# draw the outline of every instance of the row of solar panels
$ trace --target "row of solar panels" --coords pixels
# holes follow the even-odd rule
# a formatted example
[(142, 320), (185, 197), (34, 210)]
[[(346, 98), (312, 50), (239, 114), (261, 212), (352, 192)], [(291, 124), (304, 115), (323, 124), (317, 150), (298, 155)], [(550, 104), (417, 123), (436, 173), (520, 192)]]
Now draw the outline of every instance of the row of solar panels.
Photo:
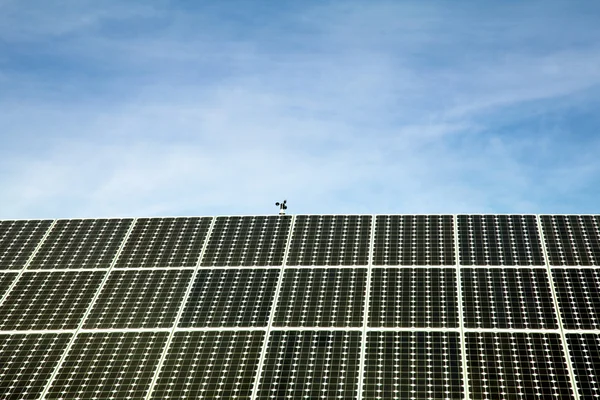
[[(123, 270), (101, 271), (25, 272), (14, 282), (18, 274), (14, 272), (0, 273), (0, 298), (5, 294), (4, 300), (0, 305), (0, 330), (42, 330), (75, 329), (81, 325), (85, 329), (108, 329), (173, 328), (182, 302), (186, 302), (178, 322), (179, 328), (266, 327), (271, 319), (273, 327), (362, 327), (367, 293), (369, 297), (367, 326), (377, 328), (459, 328), (459, 306), (463, 315), (465, 328), (537, 329), (560, 329), (553, 299), (550, 278), (544, 268), (462, 268), (459, 273), (462, 290), (462, 304), (458, 297), (456, 268), (408, 268), (372, 268), (369, 288), (366, 268), (290, 268), (282, 272), (278, 269), (200, 269), (194, 278), (189, 295), (185, 296), (194, 272), (190, 269)], [(596, 269), (555, 268), (551, 270), (563, 328), (568, 329), (600, 329), (600, 271)], [(277, 303), (272, 307), (281, 272), (283, 277)]]
[(465, 334), (464, 366), (459, 334), (455, 332), (405, 332), (271, 331), (262, 369), (258, 372), (265, 335), (263, 331), (175, 332), (160, 368), (160, 361), (168, 341), (169, 332), (103, 332), (78, 334), (60, 367), (59, 363), (73, 334), (65, 333), (0, 335), (0, 350), (3, 360), (0, 390), (4, 398), (38, 398), (45, 390), (47, 399), (143, 399), (151, 392), (151, 398), (162, 399), (249, 399), (255, 387), (258, 399), (308, 398), (313, 399), (356, 399), (359, 390), (361, 342), (362, 335), (367, 334), (362, 389), (363, 399), (463, 399), (467, 389), (472, 399), (573, 399), (576, 390), (581, 399), (597, 399), (597, 370), (600, 366), (600, 334), (566, 334), (569, 359), (573, 366), (576, 389), (573, 388), (559, 333), (516, 333), (469, 332)]
[[(114, 267), (191, 267), (200, 262), (200, 266), (282, 266), (289, 241), (286, 265), (322, 266), (351, 265), (386, 265), (484, 265), (509, 265), (524, 266), (545, 265), (542, 235), (538, 227), (542, 228), (548, 264), (556, 266), (600, 266), (600, 216), (467, 215), (400, 216), (396, 215), (362, 216), (300, 215), (295, 217), (283, 216), (119, 219), (0, 221), (0, 269), (20, 269), (29, 261), (29, 269), (78, 268), (107, 268), (112, 264), (118, 251), (122, 250)], [(203, 257), (198, 260), (204, 247)]]

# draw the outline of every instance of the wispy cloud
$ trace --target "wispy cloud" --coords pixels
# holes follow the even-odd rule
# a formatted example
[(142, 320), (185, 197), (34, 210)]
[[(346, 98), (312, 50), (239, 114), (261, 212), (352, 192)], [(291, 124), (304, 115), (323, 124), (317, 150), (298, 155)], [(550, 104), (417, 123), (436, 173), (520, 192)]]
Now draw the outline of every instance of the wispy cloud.
[(504, 7), (482, 4), (450, 8), (442, 3), (354, 2), (302, 2), (302, 6), (239, 2), (183, 9), (166, 2), (42, 2), (25, 10), (21, 2), (0, 1), (0, 184), (0, 218), (13, 218), (135, 215), (260, 214), (276, 212), (273, 202), (287, 196), (293, 213), (534, 212), (597, 212), (593, 199), (598, 196), (598, 115), (600, 72), (598, 8), (559, 1)]

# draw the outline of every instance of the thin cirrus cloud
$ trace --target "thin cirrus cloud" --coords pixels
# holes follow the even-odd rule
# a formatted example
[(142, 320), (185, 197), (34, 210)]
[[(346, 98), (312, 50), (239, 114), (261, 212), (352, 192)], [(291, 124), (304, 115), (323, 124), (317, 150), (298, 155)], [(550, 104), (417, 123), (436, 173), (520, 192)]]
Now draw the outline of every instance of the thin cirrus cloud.
[(0, 3), (0, 145), (0, 218), (33, 218), (168, 215), (261, 214), (276, 212), (273, 202), (288, 197), (291, 213), (330, 213), (597, 212), (594, 199), (598, 194), (598, 116), (600, 72), (600, 28), (595, 25), (600, 8), (571, 2), (515, 3), (508, 7), (478, 3), (450, 6), (440, 2), (304, 2), (295, 5), (235, 2), (183, 7), (167, 2), (39, 2), (25, 9), (20, 2), (4, 1)]

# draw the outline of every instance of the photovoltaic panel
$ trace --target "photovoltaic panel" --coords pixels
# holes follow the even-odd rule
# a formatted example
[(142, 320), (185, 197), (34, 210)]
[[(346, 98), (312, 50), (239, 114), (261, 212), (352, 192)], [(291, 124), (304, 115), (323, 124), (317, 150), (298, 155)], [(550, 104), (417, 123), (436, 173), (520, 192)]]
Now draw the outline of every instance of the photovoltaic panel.
[(258, 327), (267, 325), (279, 274), (279, 269), (203, 269), (199, 270), (180, 319), (179, 327)]
[(11, 220), (7, 221), (0, 221), (0, 269), (19, 269), (23, 268), (48, 229), (53, 224), (51, 220)]
[(168, 337), (168, 332), (112, 332), (108, 333), (79, 333), (49, 389), (46, 396), (47, 399), (144, 399), (146, 395), (157, 367)]
[(367, 265), (369, 256), (369, 250), (371, 231), (371, 216), (346, 215), (300, 215), (295, 217), (295, 222), (292, 235), (287, 265), (292, 266), (310, 266), (314, 265), (325, 266), (338, 266)]
[(465, 321), (465, 327), (472, 328), (558, 329), (558, 324), (547, 273), (545, 269), (521, 268), (461, 268), (461, 279), (463, 291), (463, 309)]
[(600, 216), (582, 215), (542, 215), (541, 220), (550, 265), (562, 266), (572, 266), (576, 265), (589, 266), (600, 266)]
[(121, 329), (126, 328), (167, 328), (173, 325), (181, 302), (187, 289), (194, 270), (183, 270), (179, 269), (173, 270), (163, 269), (161, 270), (112, 270), (84, 324), (84, 329), (105, 328)]
[(369, 322), (369, 327), (423, 327), (454, 328), (459, 326), (458, 318), (456, 277), (454, 268), (373, 268), (372, 272), (370, 301)]
[(291, 216), (269, 216), (243, 217), (233, 216), (231, 217), (217, 217), (206, 249), (201, 264), (203, 266), (277, 266), (282, 264), (291, 221)]
[(69, 272), (26, 272), (22, 274), (0, 307), (0, 329), (7, 330), (76, 329), (106, 273), (105, 271), (71, 271)]
[(141, 218), (137, 219), (131, 233), (124, 246), (115, 266), (120, 268), (125, 267), (192, 267), (196, 266), (212, 220), (212, 217), (196, 218)]
[(596, 399), (600, 398), (600, 334), (570, 334), (566, 337), (570, 355), (580, 399)]
[(373, 254), (373, 265), (455, 265), (453, 215), (380, 215), (376, 217), (374, 250)]
[(18, 273), (8, 273), (4, 272), (6, 273), (0, 273), (0, 299), (2, 298), (5, 293), (10, 287), (14, 280), (18, 275)]
[(269, 342), (259, 385), (258, 399), (285, 399), (289, 398), (322, 399), (351, 399), (356, 397), (358, 389), (358, 372), (361, 341), (361, 333), (352, 331), (272, 331), (269, 338)]
[(309, 269), (303, 268), (299, 269), (286, 269), (274, 319), (274, 326), (299, 327), (358, 327), (363, 325), (363, 319), (367, 272), (365, 268), (343, 268)]
[(595, 269), (553, 269), (552, 272), (555, 284), (563, 325), (567, 329), (600, 329), (600, 270)]
[(265, 334), (261, 331), (246, 332), (242, 331), (212, 331), (206, 332), (194, 331), (192, 332), (176, 332), (174, 336), (159, 375), (152, 394), (152, 398), (157, 399), (250, 399), (257, 370)]
[(134, 219), (73, 219), (71, 220), (58, 220), (31, 261), (28, 269), (77, 268), (109, 268), (131, 224)]
[(454, 332), (368, 332), (366, 347), (365, 372), (363, 388), (363, 399), (463, 399), (464, 393), (464, 384), (462, 376), (462, 367), (459, 334)]
[(488, 400), (505, 399), (574, 399), (568, 371), (559, 334), (547, 333), (518, 333), (466, 332), (467, 359), (471, 398)]
[(537, 225), (537, 221), (535, 215), (458, 215), (458, 233), (460, 265), (492, 265), (519, 266), (544, 265), (544, 261), (541, 240)]
[(71, 334), (64, 333), (62, 334), (0, 334), (0, 394), (3, 399), (32, 399), (37, 398), (41, 395), (46, 384), (51, 376), (70, 340)]

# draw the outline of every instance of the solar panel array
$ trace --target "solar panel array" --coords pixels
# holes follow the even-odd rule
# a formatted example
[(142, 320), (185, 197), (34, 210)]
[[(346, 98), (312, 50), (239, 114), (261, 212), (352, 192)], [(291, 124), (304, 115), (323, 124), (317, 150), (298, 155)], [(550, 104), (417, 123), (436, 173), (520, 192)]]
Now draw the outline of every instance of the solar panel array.
[(300, 215), (290, 216), (206, 217), (0, 221), (0, 398), (91, 399), (541, 399), (600, 399), (600, 215)]

